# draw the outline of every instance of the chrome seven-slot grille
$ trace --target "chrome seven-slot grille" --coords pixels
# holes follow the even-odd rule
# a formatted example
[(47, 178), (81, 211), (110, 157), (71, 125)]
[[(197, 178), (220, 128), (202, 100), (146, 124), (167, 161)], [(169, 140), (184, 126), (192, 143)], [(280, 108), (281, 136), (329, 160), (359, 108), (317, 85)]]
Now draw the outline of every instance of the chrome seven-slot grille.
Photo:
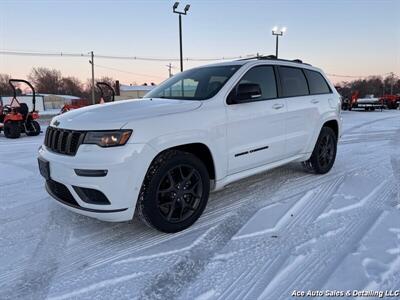
[(70, 130), (54, 128), (49, 126), (47, 129), (45, 137), (44, 145), (52, 151), (57, 153), (74, 156), (75, 155), (79, 147), (82, 143), (85, 136), (85, 132), (79, 131)]

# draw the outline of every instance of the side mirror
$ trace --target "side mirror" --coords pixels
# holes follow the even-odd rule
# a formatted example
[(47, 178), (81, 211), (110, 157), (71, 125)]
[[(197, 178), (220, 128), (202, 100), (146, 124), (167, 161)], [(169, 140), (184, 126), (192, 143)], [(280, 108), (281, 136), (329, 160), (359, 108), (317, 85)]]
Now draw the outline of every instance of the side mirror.
[(262, 96), (262, 93), (260, 85), (255, 83), (241, 83), (243, 84), (239, 84), (236, 90), (236, 93), (234, 101), (236, 103), (240, 103), (249, 102)]

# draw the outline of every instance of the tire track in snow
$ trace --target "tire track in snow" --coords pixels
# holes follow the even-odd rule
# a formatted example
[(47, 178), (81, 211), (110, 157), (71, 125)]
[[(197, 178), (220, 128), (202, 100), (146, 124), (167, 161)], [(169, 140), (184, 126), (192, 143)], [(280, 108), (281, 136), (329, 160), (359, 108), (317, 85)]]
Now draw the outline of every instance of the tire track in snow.
[[(269, 259), (247, 269), (246, 273), (250, 277), (242, 281), (247, 282), (246, 286), (240, 285), (232, 285), (226, 288), (224, 292), (217, 298), (221, 299), (255, 299), (260, 292), (276, 274), (278, 274), (282, 266), (290, 258), (290, 251), (282, 251), (282, 246), (279, 244), (290, 243), (293, 248), (298, 243), (306, 243), (309, 239), (308, 234), (302, 236), (297, 233), (299, 229), (303, 230), (318, 217), (319, 212), (323, 211), (332, 199), (332, 195), (339, 187), (342, 183), (344, 179), (342, 175), (332, 182), (327, 183), (314, 190), (309, 191), (288, 210), (278, 223), (283, 223), (275, 227), (275, 231), (280, 240), (275, 240), (269, 245), (263, 242), (257, 248), (265, 248), (260, 251), (268, 254)], [(251, 250), (252, 246), (246, 249), (239, 247), (241, 251), (252, 252), (256, 250)], [(295, 231), (296, 233), (287, 234), (291, 231)], [(260, 253), (260, 256), (264, 255)], [(298, 236), (298, 238), (293, 237)]]
[(63, 219), (65, 218), (60, 211), (51, 211), (48, 220), (43, 229), (41, 238), (28, 261), (25, 265), (22, 275), (18, 278), (11, 282), (7, 282), (7, 286), (1, 290), (0, 299), (16, 299), (25, 298), (38, 299), (42, 299), (46, 298), (50, 288), (51, 282), (57, 271), (58, 267), (58, 258), (63, 252), (69, 236), (69, 229), (63, 226)]
[(394, 116), (392, 115), (390, 116), (388, 116), (371, 121), (372, 120), (367, 121), (362, 123), (348, 128), (342, 131), (342, 135), (347, 134), (352, 132), (363, 127), (377, 123), (391, 119), (396, 118), (400, 118), (396, 115)]
[[(241, 261), (250, 251), (252, 256), (257, 253), (257, 263), (251, 260), (244, 264), (245, 270), (241, 269), (241, 266), (236, 266), (233, 261), (230, 268), (232, 277), (239, 276), (228, 286), (223, 284), (224, 278), (213, 277), (213, 265), (204, 273), (200, 281), (209, 282), (209, 285), (203, 286), (199, 286), (195, 284), (187, 287), (182, 299), (196, 296), (191, 291), (205, 292), (202, 287), (209, 288), (213, 287), (219, 299), (255, 299), (265, 287), (276, 275), (284, 263), (289, 261), (290, 257), (293, 253), (286, 249), (292, 249), (303, 248), (304, 244), (314, 240), (313, 246), (316, 238), (320, 240), (321, 228), (325, 228), (325, 232), (322, 236), (329, 241), (333, 236), (340, 235), (348, 235), (341, 230), (347, 226), (348, 221), (354, 213), (354, 211), (349, 211), (342, 216), (326, 219), (323, 221), (312, 222), (324, 209), (339, 186), (343, 182), (343, 178), (338, 178), (336, 184), (325, 184), (323, 190), (326, 188), (330, 193), (322, 194), (324, 198), (319, 201), (326, 204), (321, 206), (315, 205), (313, 213), (304, 218), (304, 223), (298, 222), (294, 222), (293, 226), (288, 227), (283, 224), (282, 231), (278, 231), (279, 239), (269, 239), (265, 236), (260, 236), (250, 239), (238, 240), (240, 246), (234, 243), (226, 250), (233, 249), (240, 249), (239, 252), (235, 252), (235, 260)], [(388, 182), (383, 182), (380, 186), (370, 193), (368, 199), (373, 202), (373, 197), (378, 195), (382, 198), (375, 204), (383, 207), (385, 202), (391, 194), (393, 187), (385, 191)], [(354, 221), (357, 225), (365, 209), (361, 207)], [(326, 247), (326, 253), (332, 255), (332, 247)], [(219, 263), (215, 266), (218, 275)], [(311, 208), (306, 206), (303, 211), (307, 211)], [(225, 264), (220, 267), (229, 267)], [(207, 276), (210, 276), (210, 281), (207, 280)], [(343, 245), (340, 241), (336, 244)], [(250, 246), (246, 247), (246, 241)], [(316, 190), (315, 195), (319, 195)], [(321, 260), (322, 265), (325, 260)], [(272, 297), (268, 299), (278, 299)], [(315, 279), (320, 278), (316, 275)], [(302, 216), (302, 213), (296, 214)], [(383, 194), (380, 190), (384, 190)], [(361, 232), (363, 228), (361, 225)], [(223, 291), (221, 295), (221, 288)]]
[[(325, 194), (328, 195), (333, 192), (336, 189), (331, 187), (337, 186), (342, 182), (345, 172), (343, 172), (339, 175), (335, 174), (334, 175), (326, 176), (327, 178), (323, 181), (328, 185), (327, 190)], [(309, 222), (312, 222), (313, 218), (315, 219), (318, 215), (318, 213), (322, 212), (326, 206), (325, 205), (319, 206), (319, 202), (315, 202), (316, 206), (310, 216), (308, 216)], [(315, 182), (315, 175), (310, 175), (312, 176), (308, 176), (310, 181), (315, 183), (312, 185), (321, 185), (320, 181)], [(304, 190), (304, 186), (306, 186), (308, 190), (310, 188), (310, 184), (306, 185), (304, 185), (304, 181), (301, 185)], [(285, 194), (290, 194), (290, 190), (285, 190)], [(335, 178), (336, 176), (336, 180), (332, 185), (332, 179)], [(157, 298), (157, 295), (153, 294), (151, 294), (152, 297)], [(204, 262), (201, 263), (204, 267), (207, 264)], [(173, 270), (170, 270), (166, 273), (173, 272)], [(317, 193), (316, 200), (320, 194)], [(209, 254), (210, 256), (214, 253), (210, 252)], [(324, 192), (325, 191), (321, 191), (321, 194), (324, 194)], [(155, 288), (155, 285), (152, 285), (152, 288)], [(356, 170), (360, 168), (360, 166), (357, 167), (359, 168), (355, 168)], [(219, 250), (215, 249), (214, 252)], [(297, 224), (293, 224), (294, 227)], [(195, 265), (194, 261), (192, 265)], [(187, 280), (188, 283), (191, 280)], [(255, 201), (257, 201), (258, 202), (259, 201), (255, 199)], [(162, 294), (160, 292), (158, 295)], [(183, 285), (185, 284), (181, 284), (179, 285)], [(273, 201), (270, 202), (273, 203)], [(180, 289), (179, 286), (178, 289)], [(172, 296), (174, 295), (169, 295)]]
[(98, 289), (107, 288), (113, 285), (119, 284), (119, 283), (128, 281), (143, 275), (143, 273), (134, 273), (132, 274), (126, 275), (115, 278), (108, 280), (101, 281), (77, 290), (72, 291), (67, 293), (47, 298), (49, 299), (47, 300), (59, 300), (70, 299), (93, 291), (97, 291)]
[[(266, 201), (264, 195), (257, 195), (256, 199), (252, 199), (254, 206), (250, 206), (245, 204), (211, 229), (207, 233), (196, 245), (181, 256), (177, 263), (176, 263), (166, 270), (158, 274), (150, 281), (151, 283), (144, 289), (140, 295), (139, 299), (166, 299), (177, 298), (184, 287), (196, 278), (211, 260), (215, 253), (226, 245), (234, 235), (258, 210), (264, 206)], [(274, 177), (270, 177), (268, 181), (269, 185), (273, 191), (277, 191), (285, 182)]]
[[(254, 279), (263, 278), (263, 274), (270, 272), (273, 274), (277, 273), (282, 265), (289, 255), (287, 252), (281, 253), (281, 249), (279, 245), (280, 240), (274, 240), (272, 243), (273, 246), (269, 245), (263, 243), (261, 251), (270, 251), (277, 248), (277, 250), (268, 254), (268, 260), (261, 264), (257, 264), (255, 267), (251, 267), (244, 272), (240, 272), (238, 279), (225, 289), (224, 293), (217, 297), (221, 299), (242, 299), (243, 295), (249, 292), (254, 286), (242, 287), (244, 286), (235, 284), (240, 281), (249, 282), (254, 282)], [(307, 200), (312, 198), (321, 202), (330, 202), (324, 199), (328, 199), (331, 195), (340, 185), (343, 179), (343, 175), (331, 182), (328, 182), (322, 187), (311, 193), (311, 197), (305, 195), (302, 200), (298, 200), (301, 202), (296, 210), (297, 211), (296, 216), (301, 216), (301, 211), (310, 207)], [(308, 217), (306, 220), (307, 223), (310, 222), (318, 216), (318, 209), (315, 209)], [(197, 290), (197, 288), (189, 285), (190, 286), (185, 286), (186, 290), (192, 291)], [(182, 299), (195, 297), (195, 295), (185, 293)], [(283, 218), (287, 219), (290, 223), (291, 219), (290, 215), (291, 212), (289, 211)], [(241, 246), (239, 252), (244, 252), (249, 250), (251, 248), (243, 249)], [(282, 227), (285, 232), (286, 225), (283, 222)], [(322, 205), (319, 210), (324, 209), (325, 205)], [(210, 253), (210, 255), (215, 255), (215, 253)], [(277, 194), (274, 198), (278, 198)], [(235, 257), (239, 254), (235, 253)], [(233, 239), (234, 243), (237, 240)], [(272, 201), (273, 204), (276, 201)]]
[[(307, 254), (301, 262), (297, 264), (288, 264), (287, 269), (283, 269), (270, 283), (258, 299), (284, 299), (290, 296), (291, 292), (296, 289), (306, 290), (313, 289), (323, 285), (340, 263), (350, 251), (363, 237), (376, 222), (383, 212), (385, 203), (389, 200), (395, 189), (393, 183), (388, 189), (389, 180), (383, 182), (361, 201), (363, 205), (354, 207), (352, 211), (348, 210), (346, 215), (350, 221), (346, 222), (344, 229), (340, 234), (319, 241), (316, 251), (311, 250), (311, 253)], [(331, 255), (333, 251), (336, 255)], [(368, 214), (368, 218), (364, 217)], [(305, 255), (301, 253), (298, 255)]]

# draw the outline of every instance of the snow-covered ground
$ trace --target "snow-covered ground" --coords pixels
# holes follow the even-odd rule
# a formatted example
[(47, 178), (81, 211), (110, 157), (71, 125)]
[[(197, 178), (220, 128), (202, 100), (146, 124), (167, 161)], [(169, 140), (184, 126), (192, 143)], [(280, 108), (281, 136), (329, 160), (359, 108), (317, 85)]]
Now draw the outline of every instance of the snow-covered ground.
[(321, 290), (400, 290), (400, 111), (344, 112), (344, 133), (339, 145), (337, 160), (331, 172), (323, 176), (305, 173), (298, 164), (291, 164), (233, 184), (223, 191), (212, 195), (205, 213), (193, 227), (178, 234), (163, 234), (148, 228), (136, 220), (128, 223), (106, 223), (75, 214), (61, 207), (45, 193), (36, 163), (36, 152), (44, 136), (10, 140), (0, 136), (0, 299), (234, 299), (289, 299), (294, 291)]

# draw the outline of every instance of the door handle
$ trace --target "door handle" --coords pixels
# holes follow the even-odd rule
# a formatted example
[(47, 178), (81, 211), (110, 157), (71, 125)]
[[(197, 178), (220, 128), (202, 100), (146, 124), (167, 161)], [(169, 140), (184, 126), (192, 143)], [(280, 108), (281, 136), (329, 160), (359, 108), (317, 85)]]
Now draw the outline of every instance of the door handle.
[(284, 107), (284, 105), (283, 104), (279, 104), (277, 103), (273, 105), (272, 108), (275, 109), (280, 109)]
[(319, 100), (315, 99), (313, 99), (312, 98), (311, 103), (315, 104), (319, 103)]

